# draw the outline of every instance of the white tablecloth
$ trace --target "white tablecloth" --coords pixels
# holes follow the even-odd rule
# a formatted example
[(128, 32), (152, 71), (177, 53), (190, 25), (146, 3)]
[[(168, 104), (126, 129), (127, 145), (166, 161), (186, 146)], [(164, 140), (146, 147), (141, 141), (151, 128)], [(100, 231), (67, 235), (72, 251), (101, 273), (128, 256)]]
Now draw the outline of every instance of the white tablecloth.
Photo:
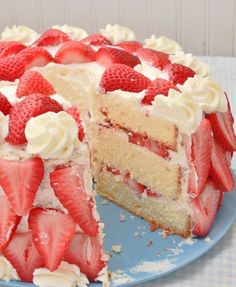
[[(211, 250), (199, 259), (180, 270), (159, 279), (143, 284), (137, 285), (140, 287), (215, 287), (236, 287), (236, 221), (231, 228), (220, 242)], [(236, 119), (236, 58), (210, 57), (204, 57), (204, 60), (208, 63), (212, 70), (215, 79), (220, 83), (227, 93), (230, 99), (231, 105), (235, 119)], [(236, 156), (234, 156), (233, 163), (233, 168), (236, 169)]]

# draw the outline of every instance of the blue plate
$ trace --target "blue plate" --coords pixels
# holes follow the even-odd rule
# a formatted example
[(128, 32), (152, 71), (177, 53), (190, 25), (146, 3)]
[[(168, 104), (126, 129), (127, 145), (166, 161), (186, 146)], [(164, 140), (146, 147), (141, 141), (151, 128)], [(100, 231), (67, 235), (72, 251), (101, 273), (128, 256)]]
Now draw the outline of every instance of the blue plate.
[[(160, 277), (181, 268), (187, 264), (193, 261), (205, 253), (215, 245), (225, 234), (233, 223), (236, 217), (236, 211), (235, 207), (236, 201), (236, 190), (232, 193), (227, 193), (224, 200), (213, 227), (207, 238), (203, 239), (185, 240), (177, 236), (168, 236), (165, 239), (160, 231), (154, 232), (149, 232), (149, 224), (139, 218), (133, 216), (129, 213), (109, 202), (104, 201), (102, 198), (98, 197), (98, 208), (102, 218), (106, 226), (105, 231), (106, 235), (105, 240), (105, 247), (108, 253), (112, 254), (109, 264), (109, 270), (114, 274), (113, 279), (112, 286), (129, 286), (134, 285)], [(7, 282), (0, 281), (0, 286), (15, 287), (26, 286), (30, 287), (35, 285), (21, 282)], [(113, 245), (121, 245), (122, 250), (121, 253), (115, 253), (111, 251)], [(90, 284), (94, 287), (100, 287), (102, 284)], [(122, 219), (126, 221), (120, 221)]]

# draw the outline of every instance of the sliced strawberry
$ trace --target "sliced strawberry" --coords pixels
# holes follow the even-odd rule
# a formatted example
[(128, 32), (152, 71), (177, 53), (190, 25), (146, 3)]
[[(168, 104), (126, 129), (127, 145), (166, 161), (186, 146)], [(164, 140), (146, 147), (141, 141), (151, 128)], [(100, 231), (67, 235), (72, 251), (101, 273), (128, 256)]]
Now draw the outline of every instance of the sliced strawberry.
[(10, 41), (8, 42), (0, 42), (0, 58), (3, 58), (16, 55), (17, 54), (22, 50), (26, 48), (26, 46), (21, 43), (14, 41)]
[(34, 270), (38, 268), (43, 267), (43, 259), (39, 254), (32, 241), (32, 237), (31, 232), (22, 233), (17, 231), (13, 236), (10, 242), (7, 247), (3, 252), (3, 254), (10, 262), (16, 270), (19, 276), (22, 281), (32, 282), (33, 278), (33, 274)]
[(95, 60), (101, 65), (105, 67), (109, 67), (112, 64), (117, 64), (115, 63), (127, 65), (128, 66), (133, 67), (141, 63), (139, 59), (135, 56), (128, 52), (117, 48), (111, 47), (101, 47), (96, 53)]
[(102, 257), (102, 245), (100, 241), (99, 236), (91, 237), (86, 234), (82, 233), (76, 233), (71, 243), (64, 256), (65, 260), (71, 264), (75, 264), (79, 266), (80, 270), (87, 275), (90, 281), (94, 281), (98, 277), (98, 273), (104, 268), (106, 264)]
[(0, 251), (1, 251), (5, 248), (9, 241), (11, 237), (14, 233), (17, 226), (21, 218), (17, 216), (13, 210), (7, 199), (5, 195), (0, 195), (0, 208), (1, 212), (0, 225)]
[(86, 233), (91, 236), (95, 236), (98, 232), (98, 223), (93, 213), (94, 204), (93, 201), (87, 193), (85, 189), (83, 176), (84, 174), (84, 167), (80, 165), (54, 170), (50, 175), (50, 184), (54, 191), (56, 195), (62, 204), (70, 213), (75, 222), (79, 224), (84, 231)]
[(29, 227), (32, 231), (32, 235), (33, 241), (38, 251), (44, 260), (45, 267), (52, 271), (56, 270), (60, 264), (64, 255), (65, 251), (68, 247), (73, 237), (75, 230), (75, 225), (70, 215), (67, 215), (59, 211), (55, 210), (39, 208), (35, 208), (31, 210), (29, 217)]
[(149, 62), (150, 62), (151, 65), (162, 70), (166, 65), (170, 63), (169, 56), (168, 54), (162, 52), (147, 48), (141, 48), (136, 51), (137, 56), (142, 60)]
[(34, 200), (35, 195), (42, 180), (44, 176), (44, 166), (42, 160), (39, 158), (30, 158), (25, 160), (12, 160), (0, 159), (0, 183), (15, 213), (20, 216), (26, 215), (30, 210), (32, 208), (32, 204)]
[(229, 165), (227, 160), (226, 153), (220, 145), (214, 140), (213, 139), (213, 143), (211, 157), (211, 161), (210, 176), (221, 191), (231, 191), (234, 189), (235, 185), (234, 179)]
[(69, 114), (74, 118), (78, 126), (78, 137), (81, 142), (82, 142), (85, 137), (85, 134), (84, 129), (80, 115), (78, 110), (77, 107), (72, 107), (70, 108), (69, 108), (65, 111)]
[(134, 92), (140, 92), (145, 89), (147, 88), (151, 81), (148, 78), (132, 69), (132, 68), (126, 65), (122, 64), (113, 64), (107, 68), (103, 74), (101, 79), (100, 86), (106, 92), (117, 90), (121, 89), (119, 90)]
[(191, 160), (197, 173), (198, 179), (197, 189), (193, 190), (188, 189), (190, 190), (188, 191), (196, 196), (200, 195), (203, 191), (206, 182), (208, 177), (211, 163), (212, 136), (211, 131), (211, 125), (209, 120), (207, 119), (203, 119), (200, 124), (200, 125), (197, 130), (192, 136), (192, 145)]
[(107, 166), (106, 168), (108, 172), (112, 173), (114, 175), (121, 175), (120, 171), (117, 169), (111, 166)]
[(39, 67), (44, 66), (51, 62), (53, 62), (53, 58), (48, 51), (41, 47), (28, 47), (20, 52), (17, 56), (18, 57), (24, 60), (26, 69), (29, 69), (33, 67)]
[(101, 34), (92, 34), (81, 40), (79, 41), (87, 45), (97, 46), (112, 45), (112, 42), (104, 36)]
[(47, 96), (55, 94), (56, 92), (54, 88), (51, 83), (46, 80), (42, 75), (42, 74), (36, 71), (28, 70), (23, 75), (20, 79), (16, 92), (17, 97), (29, 96), (30, 95), (36, 93), (40, 93)]
[(138, 49), (142, 48), (142, 44), (140, 42), (136, 41), (124, 41), (119, 43), (115, 46), (118, 46), (122, 48), (128, 52), (132, 54), (133, 53), (137, 51)]
[(183, 65), (174, 63), (175, 64), (169, 64), (165, 66), (164, 71), (165, 72), (168, 74), (169, 80), (170, 81), (176, 85), (177, 84), (184, 84), (185, 81), (190, 77), (194, 77), (195, 73), (196, 74), (191, 68), (184, 66)]
[(203, 193), (198, 197), (195, 198), (191, 200), (191, 204), (193, 211), (193, 219), (194, 225), (193, 234), (197, 236), (202, 237), (208, 234), (212, 226), (214, 221), (220, 204), (222, 200), (222, 198), (221, 191), (217, 190), (212, 182), (208, 182), (205, 186)]
[(88, 46), (83, 43), (75, 41), (68, 41), (58, 50), (54, 58), (56, 63), (66, 64), (81, 63), (85, 63), (94, 61), (95, 57), (95, 52), (92, 48)]
[(226, 150), (231, 152), (236, 151), (236, 137), (233, 126), (233, 117), (230, 110), (229, 108), (226, 113), (220, 113), (218, 112), (207, 115), (207, 117), (210, 121), (212, 126), (214, 137), (219, 144)]
[(156, 95), (161, 94), (165, 96), (168, 96), (168, 93), (170, 89), (174, 89), (178, 91), (180, 90), (171, 82), (167, 80), (160, 78), (158, 78), (156, 79), (150, 83), (150, 84), (147, 88), (144, 98), (142, 100), (142, 104), (151, 105)]
[(9, 123), (9, 132), (6, 141), (11, 144), (16, 145), (23, 144), (27, 142), (25, 135), (25, 128), (27, 123), (31, 117), (35, 117), (50, 111), (56, 113), (63, 110), (62, 106), (57, 102), (49, 97), (41, 94), (32, 94), (21, 101), (14, 105), (10, 112)]
[(7, 81), (14, 81), (22, 76), (25, 71), (25, 61), (24, 63), (23, 59), (19, 58), (16, 56), (10, 56), (12, 57), (7, 57), (0, 60), (0, 80)]
[(6, 97), (0, 92), (0, 110), (4, 115), (8, 115), (12, 106)]
[(60, 30), (56, 29), (50, 29), (46, 31), (38, 38), (38, 40), (34, 43), (38, 46), (55, 46), (60, 44), (61, 43), (71, 40), (69, 36), (67, 34)]

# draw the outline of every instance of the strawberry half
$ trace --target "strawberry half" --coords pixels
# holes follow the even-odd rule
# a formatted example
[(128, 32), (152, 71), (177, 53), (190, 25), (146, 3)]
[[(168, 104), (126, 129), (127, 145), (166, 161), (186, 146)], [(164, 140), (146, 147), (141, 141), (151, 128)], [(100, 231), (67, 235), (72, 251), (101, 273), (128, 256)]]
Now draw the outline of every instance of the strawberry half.
[(132, 54), (138, 50), (138, 49), (142, 48), (142, 44), (140, 42), (136, 41), (125, 41), (118, 43), (116, 46), (123, 48), (123, 49)]
[(196, 74), (191, 68), (184, 66), (183, 65), (174, 63), (175, 64), (169, 64), (165, 66), (164, 71), (165, 72), (168, 74), (169, 80), (170, 81), (176, 85), (177, 84), (184, 84), (185, 81), (190, 77), (194, 77), (195, 73)]
[(144, 98), (142, 100), (142, 104), (149, 105), (151, 105), (156, 95), (161, 94), (165, 96), (168, 96), (168, 93), (170, 89), (174, 89), (178, 91), (180, 90), (171, 82), (167, 80), (160, 78), (158, 78), (156, 79), (150, 83), (151, 84), (147, 87)]
[(6, 97), (0, 92), (0, 110), (4, 115), (8, 115), (12, 106)]
[(26, 46), (21, 43), (14, 41), (11, 41), (7, 42), (0, 42), (0, 59), (3, 58), (10, 56), (13, 56), (17, 54), (22, 50), (26, 48)]
[(11, 237), (14, 233), (17, 226), (21, 218), (17, 216), (10, 205), (5, 195), (0, 195), (0, 208), (1, 212), (0, 225), (0, 251), (1, 251), (5, 248), (9, 241)]
[(38, 46), (55, 46), (60, 44), (61, 43), (71, 40), (69, 36), (67, 34), (60, 30), (56, 29), (50, 29), (46, 31), (38, 38), (38, 40), (34, 43)]
[(39, 158), (31, 158), (24, 160), (12, 160), (0, 159), (0, 183), (8, 199), (10, 204), (17, 215), (21, 216), (25, 215), (31, 210), (35, 195), (42, 180), (44, 176), (44, 166), (42, 160)]
[(214, 140), (213, 139), (213, 143), (211, 157), (211, 161), (210, 176), (221, 191), (225, 191), (228, 192), (233, 190), (235, 186), (235, 184), (233, 176), (230, 167), (228, 163), (227, 155), (226, 153), (220, 145)]
[(29, 69), (33, 67), (41, 67), (46, 65), (51, 62), (53, 62), (53, 58), (49, 52), (43, 48), (41, 47), (28, 47), (20, 52), (20, 53), (16, 56), (24, 60), (25, 65), (25, 69)]
[(64, 207), (68, 210), (75, 222), (78, 223), (85, 233), (91, 236), (95, 236), (98, 232), (98, 223), (94, 216), (93, 212), (93, 208), (94, 204), (93, 201), (86, 192), (84, 185), (83, 175), (84, 173), (84, 167), (80, 165), (54, 170), (50, 175), (50, 184), (53, 189), (55, 194)]
[(25, 135), (25, 129), (26, 125), (30, 118), (43, 114), (50, 111), (56, 113), (63, 110), (62, 106), (57, 102), (49, 97), (41, 94), (32, 94), (21, 101), (15, 104), (12, 108), (10, 112), (9, 123), (9, 132), (6, 141), (14, 145), (25, 144), (27, 141)]
[(85, 137), (85, 134), (84, 129), (80, 115), (78, 110), (77, 107), (71, 107), (67, 109), (66, 112), (72, 116), (75, 120), (78, 126), (78, 137), (81, 142), (82, 142)]
[(101, 34), (94, 34), (90, 35), (79, 41), (87, 45), (97, 46), (112, 45), (112, 42), (104, 36)]
[(166, 65), (170, 63), (169, 56), (168, 54), (162, 52), (147, 48), (141, 48), (136, 51), (137, 56), (142, 60), (149, 62), (150, 62), (151, 65), (162, 70)]
[(58, 50), (54, 58), (56, 63), (66, 64), (81, 63), (85, 63), (94, 61), (95, 57), (95, 52), (92, 48), (88, 46), (83, 43), (75, 41), (68, 41)]
[(126, 51), (119, 49), (111, 47), (101, 47), (96, 53), (96, 54), (95, 58), (96, 62), (105, 67), (109, 67), (112, 64), (117, 64), (115, 63), (123, 64), (128, 66), (133, 67), (141, 63), (139, 59), (135, 56), (131, 54)]
[(24, 74), (25, 70), (25, 63), (23, 59), (19, 58), (16, 56), (10, 56), (12, 57), (7, 57), (0, 60), (0, 80), (7, 81), (14, 81), (17, 79), (18, 79)]
[(35, 93), (39, 93), (47, 96), (55, 94), (56, 92), (54, 88), (51, 84), (51, 83), (46, 80), (38, 71), (27, 70), (20, 79), (16, 92), (17, 97), (29, 96), (30, 95)]
[(134, 70), (130, 67), (126, 65), (122, 64), (113, 64), (107, 68), (103, 74), (101, 79), (100, 86), (106, 92), (117, 90), (121, 89), (119, 90), (134, 92), (140, 92), (145, 89), (147, 88), (151, 81), (148, 78)]
[(33, 278), (33, 274), (34, 270), (38, 268), (43, 267), (43, 259), (39, 254), (32, 241), (32, 237), (31, 232), (22, 233), (17, 231), (13, 236), (10, 242), (5, 250), (3, 250), (3, 254), (10, 262), (16, 270), (21, 280), (28, 282), (32, 282)]
[(33, 241), (38, 251), (44, 260), (45, 267), (52, 271), (56, 270), (60, 264), (64, 255), (65, 251), (68, 247), (73, 237), (75, 230), (75, 225), (70, 215), (67, 215), (61, 212), (56, 210), (39, 208), (35, 208), (31, 210), (29, 217), (29, 227), (32, 231), (32, 235)]
[(65, 260), (71, 264), (75, 264), (79, 266), (80, 270), (87, 275), (90, 281), (94, 281), (98, 277), (98, 273), (105, 267), (105, 262), (102, 258), (102, 245), (100, 241), (99, 236), (91, 237), (86, 234), (76, 233), (71, 243), (64, 256)]
[(191, 204), (193, 212), (193, 219), (194, 225), (193, 234), (199, 237), (203, 237), (203, 236), (207, 235), (211, 228), (215, 219), (217, 213), (222, 200), (222, 192), (216, 189), (213, 183), (212, 182), (208, 182), (205, 187), (203, 192), (200, 196), (195, 198), (191, 200)]

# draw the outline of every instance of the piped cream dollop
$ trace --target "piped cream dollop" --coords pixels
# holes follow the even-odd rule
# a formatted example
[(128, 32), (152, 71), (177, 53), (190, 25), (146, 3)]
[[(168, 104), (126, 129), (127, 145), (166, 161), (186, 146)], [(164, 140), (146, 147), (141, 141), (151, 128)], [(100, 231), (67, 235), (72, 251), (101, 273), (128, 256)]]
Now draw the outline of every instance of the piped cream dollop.
[(60, 265), (59, 267), (56, 271), (52, 272), (46, 268), (40, 268), (35, 270), (33, 275), (33, 282), (36, 286), (43, 287), (77, 287), (75, 286), (82, 287), (86, 287), (89, 283), (89, 282), (86, 275), (80, 272), (80, 270), (78, 266), (71, 264), (68, 263), (63, 261)]
[(52, 28), (60, 30), (67, 34), (72, 40), (80, 40), (88, 36), (87, 32), (85, 30), (78, 27), (71, 26), (67, 25), (61, 25), (63, 26), (58, 25), (54, 25)]
[(39, 36), (35, 31), (25, 26), (19, 25), (21, 26), (17, 26), (15, 24), (12, 28), (6, 27), (2, 34), (1, 35), (1, 41), (17, 41), (21, 43), (26, 45), (30, 45), (34, 43)]
[(27, 124), (25, 130), (25, 135), (28, 142), (26, 147), (27, 151), (31, 154), (35, 154), (40, 155), (41, 158), (46, 159), (50, 159), (69, 158), (72, 154), (75, 148), (78, 147), (78, 129), (76, 121), (66, 112), (63, 111), (58, 113), (49, 112), (30, 119)]
[(8, 134), (9, 128), (9, 116), (5, 116), (1, 111), (0, 113), (0, 144), (2, 144), (3, 143), (5, 139)]
[(107, 24), (105, 28), (106, 29), (100, 29), (101, 34), (108, 38), (113, 44), (116, 44), (123, 41), (131, 41), (135, 40), (135, 35), (133, 31), (128, 28), (124, 26)]
[(0, 256), (0, 279), (7, 281), (14, 280), (19, 280), (19, 278), (16, 271), (9, 261), (3, 256)]
[(156, 38), (155, 34), (154, 36), (153, 34), (151, 37), (145, 40), (145, 46), (148, 48), (163, 52), (169, 54), (176, 54), (177, 52), (182, 50), (179, 44), (173, 40), (163, 36)]

